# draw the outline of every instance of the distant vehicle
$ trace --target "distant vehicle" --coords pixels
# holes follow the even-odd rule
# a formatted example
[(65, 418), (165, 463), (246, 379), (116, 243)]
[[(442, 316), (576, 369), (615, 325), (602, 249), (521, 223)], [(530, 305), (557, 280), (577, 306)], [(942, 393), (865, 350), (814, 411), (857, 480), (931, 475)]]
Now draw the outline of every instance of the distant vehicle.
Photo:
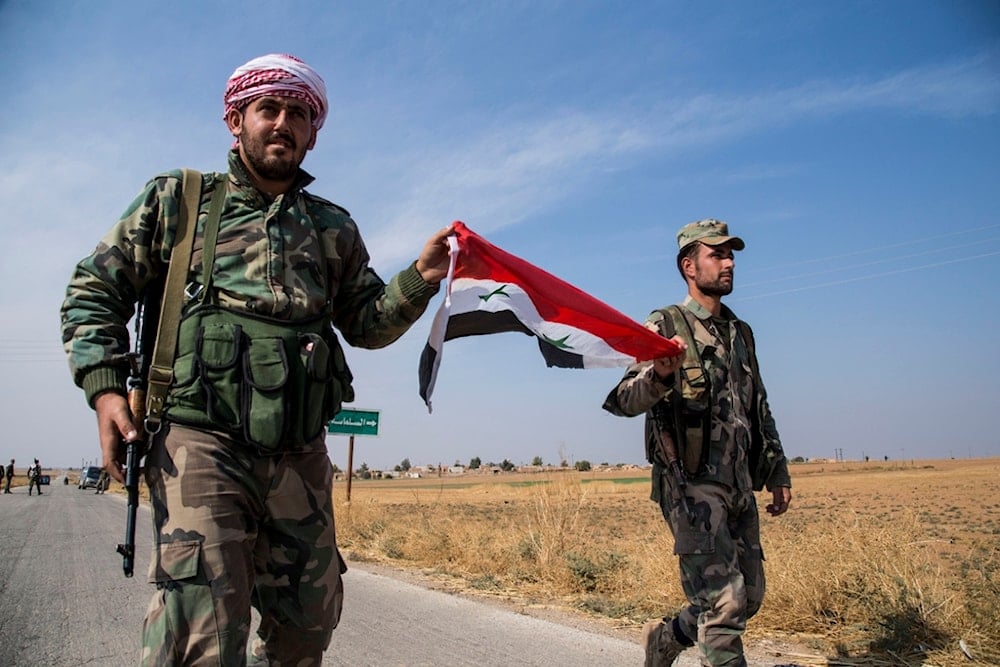
[(78, 485), (78, 489), (98, 488), (98, 486), (101, 482), (101, 468), (96, 466), (89, 466), (81, 471), (80, 479)]
[(50, 483), (50, 476), (48, 475), (40, 475), (39, 480), (39, 484), (42, 485), (49, 485)]

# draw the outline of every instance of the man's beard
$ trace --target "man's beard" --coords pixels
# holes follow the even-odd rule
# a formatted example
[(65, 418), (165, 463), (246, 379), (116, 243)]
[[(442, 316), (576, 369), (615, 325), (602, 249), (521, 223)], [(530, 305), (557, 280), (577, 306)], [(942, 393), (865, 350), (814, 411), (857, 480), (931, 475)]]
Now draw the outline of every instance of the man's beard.
[(287, 159), (267, 155), (267, 141), (251, 136), (244, 130), (240, 135), (240, 142), (249, 167), (261, 178), (274, 181), (284, 181), (293, 178), (298, 170), (301, 159), (296, 159), (295, 155), (296, 149), (294, 140), (290, 137), (282, 137), (289, 143), (292, 157)]
[(733, 290), (734, 283), (732, 279), (727, 283), (723, 282), (721, 278), (711, 281), (696, 280), (696, 285), (701, 293), (707, 296), (720, 297), (729, 295)]

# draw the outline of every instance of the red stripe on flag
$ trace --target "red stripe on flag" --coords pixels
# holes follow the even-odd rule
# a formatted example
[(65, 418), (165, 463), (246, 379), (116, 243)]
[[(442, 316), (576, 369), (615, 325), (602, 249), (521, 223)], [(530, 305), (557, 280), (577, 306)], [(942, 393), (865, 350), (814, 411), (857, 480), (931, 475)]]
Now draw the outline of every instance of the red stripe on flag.
[(517, 284), (531, 299), (541, 317), (547, 321), (556, 322), (588, 331), (603, 339), (614, 349), (639, 361), (679, 355), (680, 350), (674, 343), (651, 331), (622, 313), (553, 275), (493, 245), (467, 228), (462, 222), (456, 221), (453, 225), (461, 250), (454, 274), (455, 278), (489, 279), (501, 283)]

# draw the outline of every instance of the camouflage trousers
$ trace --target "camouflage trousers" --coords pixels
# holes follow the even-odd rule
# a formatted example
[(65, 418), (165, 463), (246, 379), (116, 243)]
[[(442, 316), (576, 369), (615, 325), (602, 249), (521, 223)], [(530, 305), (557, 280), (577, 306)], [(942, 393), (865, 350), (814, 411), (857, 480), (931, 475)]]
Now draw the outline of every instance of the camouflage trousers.
[(256, 450), (222, 436), (166, 423), (154, 439), (146, 460), (146, 480), (150, 491), (155, 540), (148, 578), (157, 588), (146, 614), (143, 632), (142, 665), (245, 665), (252, 604), (261, 613), (260, 635), (272, 666), (306, 667), (320, 664), (340, 616), (343, 599), (342, 573), (346, 570), (336, 546), (332, 498), (332, 467), (322, 442), (312, 451), (262, 456)]
[(658, 502), (674, 537), (674, 552), (679, 558), (681, 584), (689, 604), (677, 617), (677, 625), (689, 641), (697, 641), (704, 666), (746, 666), (741, 638), (747, 622), (760, 608), (765, 593), (764, 559), (759, 536), (759, 520), (755, 497), (751, 491), (737, 491), (724, 485), (709, 483), (688, 483), (685, 494), (691, 513), (691, 519), (682, 509), (670, 475), (657, 466), (661, 474), (655, 476), (653, 499)]

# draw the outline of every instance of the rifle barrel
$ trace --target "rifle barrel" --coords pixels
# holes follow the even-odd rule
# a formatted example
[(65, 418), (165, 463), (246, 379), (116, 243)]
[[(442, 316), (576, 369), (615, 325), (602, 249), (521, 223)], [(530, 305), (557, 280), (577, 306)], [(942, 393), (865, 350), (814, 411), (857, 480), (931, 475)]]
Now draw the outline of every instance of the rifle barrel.
[(135, 527), (138, 504), (138, 475), (141, 441), (135, 441), (127, 443), (125, 485), (127, 496), (127, 504), (126, 525), (124, 543), (118, 545), (117, 552), (123, 556), (123, 572), (126, 577), (132, 577), (134, 568), (135, 544)]

